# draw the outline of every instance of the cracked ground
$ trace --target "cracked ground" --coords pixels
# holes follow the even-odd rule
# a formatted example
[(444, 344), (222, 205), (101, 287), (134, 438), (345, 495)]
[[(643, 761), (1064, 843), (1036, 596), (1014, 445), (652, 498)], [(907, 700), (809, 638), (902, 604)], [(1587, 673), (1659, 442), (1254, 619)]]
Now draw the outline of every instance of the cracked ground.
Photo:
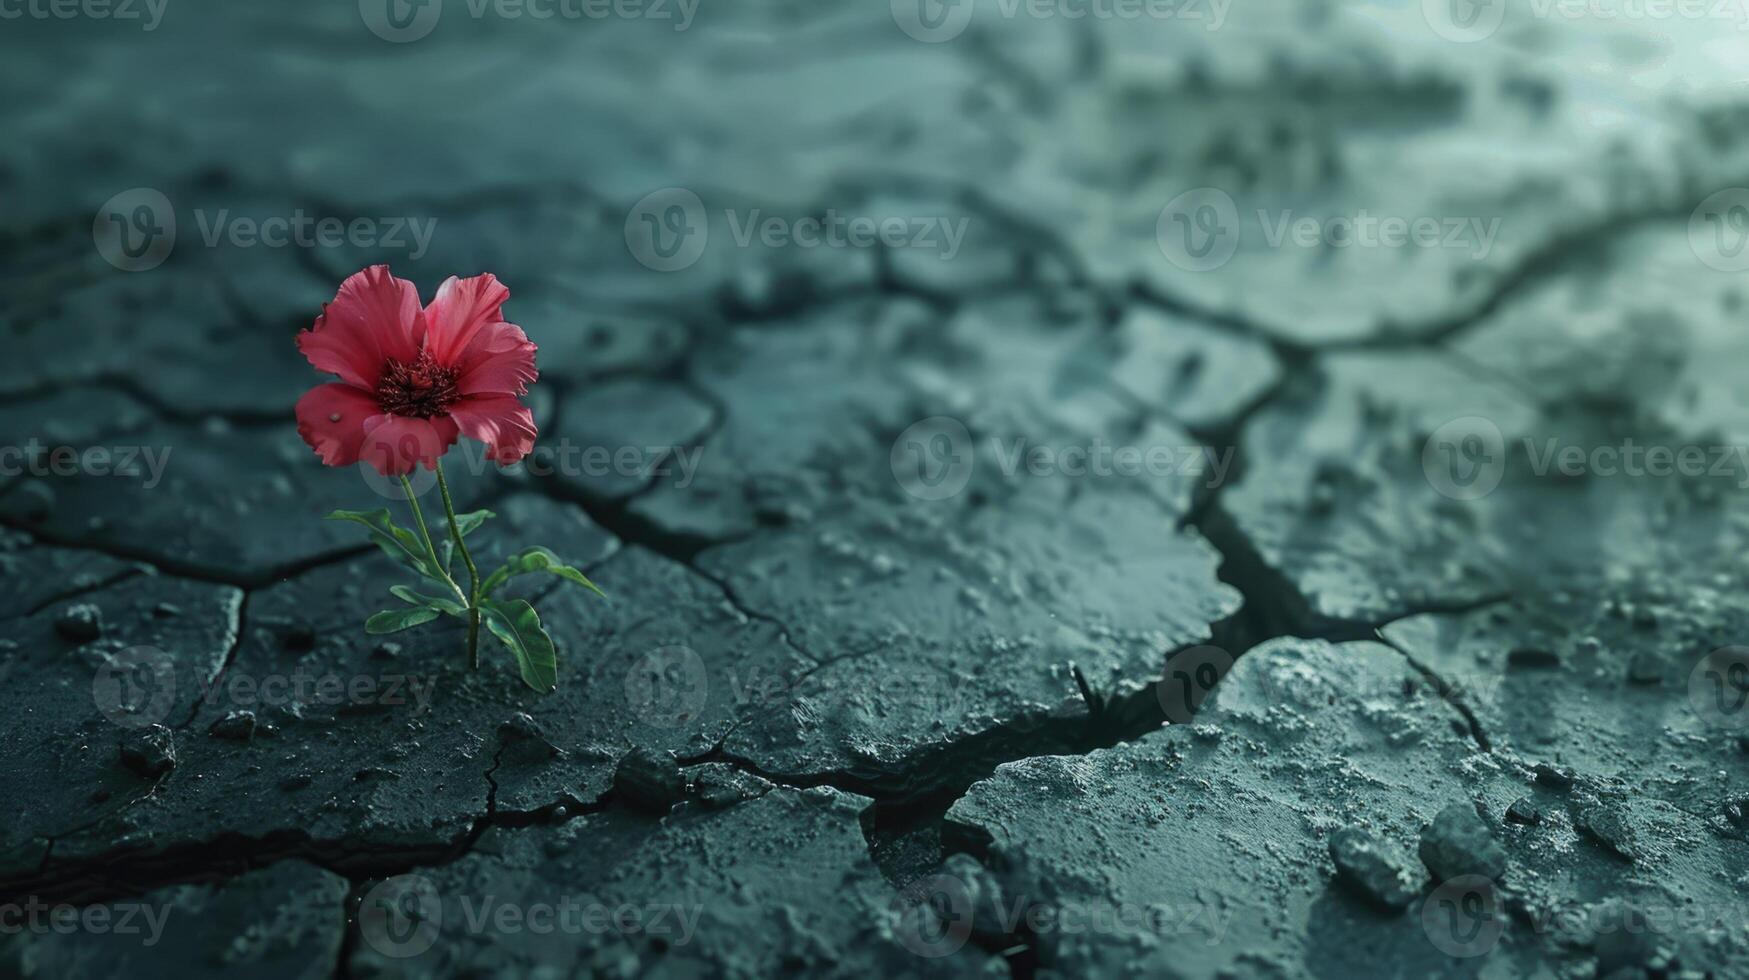
[[(0, 120), (0, 619), (0, 975), (38, 977), (1012, 976), (1677, 978), (1749, 976), (1749, 401), (1743, 389), (1749, 222), (1749, 33), (1724, 5), (1317, 2), (1040, 3), (823, 0), (608, 3), (0, 3)], [(475, 550), (493, 568), (520, 542), (546, 544), (610, 596), (524, 578), (558, 650), (558, 689), (536, 694), (495, 644), (468, 670), (461, 623), (366, 635), (402, 570), (327, 512), (383, 506), (409, 521), (395, 484), (363, 468), (325, 468), (298, 436), (291, 407), (320, 377), (293, 344), (349, 274), (381, 262), (431, 296), (443, 278), (493, 272), (512, 289), (505, 313), (539, 345), (538, 452), (501, 469), (464, 441), (445, 460), (463, 507), (495, 512)]]

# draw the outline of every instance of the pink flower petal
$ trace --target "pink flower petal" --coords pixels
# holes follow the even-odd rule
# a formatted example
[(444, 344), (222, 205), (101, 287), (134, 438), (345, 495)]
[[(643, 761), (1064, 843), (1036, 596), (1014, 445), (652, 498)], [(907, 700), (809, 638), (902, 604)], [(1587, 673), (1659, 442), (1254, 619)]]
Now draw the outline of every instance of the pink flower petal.
[(532, 450), (537, 433), (531, 411), (511, 396), (494, 394), (464, 397), (450, 407), (451, 416), (464, 434), (487, 445), (489, 459), (502, 465), (515, 463)]
[(359, 458), (384, 475), (405, 475), (412, 472), (416, 464), (422, 464), (428, 469), (434, 469), (437, 461), (457, 439), (458, 427), (453, 420), (441, 416), (429, 419), (379, 414), (365, 420), (363, 437), (359, 451)]
[(379, 412), (374, 397), (369, 393), (347, 384), (331, 383), (315, 387), (300, 398), (295, 408), (299, 434), (321, 457), (324, 464), (330, 466), (345, 466), (358, 462), (361, 443), (365, 437), (364, 422)]
[(537, 347), (530, 341), (520, 327), (506, 322), (499, 322), (482, 329), (462, 353), (458, 364), (457, 389), (462, 395), (483, 395), (500, 394), (514, 396), (525, 394), (529, 385), (539, 378), (535, 362)]
[(502, 322), (501, 307), (509, 296), (509, 291), (494, 275), (488, 273), (464, 279), (450, 277), (441, 285), (434, 299), (425, 309), (427, 328), (427, 349), (439, 363), (452, 367), (478, 333), (489, 325)]
[(416, 358), (426, 332), (415, 286), (411, 282), (392, 277), (387, 266), (378, 264), (353, 275), (343, 282), (334, 300), (327, 304), (312, 329), (300, 332), (297, 339), (299, 349), (316, 369), (338, 375), (346, 383), (369, 390), (374, 389), (388, 359), (410, 362)]

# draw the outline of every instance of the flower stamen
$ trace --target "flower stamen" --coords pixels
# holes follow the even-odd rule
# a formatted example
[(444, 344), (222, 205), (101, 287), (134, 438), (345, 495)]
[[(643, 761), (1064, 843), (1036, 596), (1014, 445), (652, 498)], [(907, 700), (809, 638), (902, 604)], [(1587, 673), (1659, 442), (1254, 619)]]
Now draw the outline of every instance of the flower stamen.
[(375, 391), (378, 407), (385, 413), (401, 416), (426, 419), (445, 414), (449, 406), (458, 396), (454, 371), (438, 363), (429, 352), (422, 351), (413, 363), (391, 360), (387, 362)]

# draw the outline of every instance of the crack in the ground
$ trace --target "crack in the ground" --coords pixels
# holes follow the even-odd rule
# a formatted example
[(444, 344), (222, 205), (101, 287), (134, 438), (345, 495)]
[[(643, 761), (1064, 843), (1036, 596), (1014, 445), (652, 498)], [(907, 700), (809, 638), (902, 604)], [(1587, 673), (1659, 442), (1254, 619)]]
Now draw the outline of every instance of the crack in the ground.
[[(1405, 647), (1389, 638), (1381, 631), (1377, 641), (1400, 654), (1409, 666), (1426, 679), (1434, 691), (1464, 720), (1469, 735), (1484, 752), (1493, 752), (1493, 744), (1479, 718), (1464, 696), (1462, 689), (1445, 678), (1434, 669), (1410, 653)], [(1507, 601), (1509, 597), (1501, 596), (1475, 605), (1468, 609), (1458, 608), (1438, 611), (1461, 613)]]
[[(0, 882), (0, 903), (34, 897), (42, 901), (85, 905), (138, 895), (164, 887), (193, 883), (217, 884), (284, 860), (301, 860), (358, 883), (450, 864), (469, 854), (486, 831), (495, 828), (517, 828), (561, 822), (601, 811), (613, 801), (611, 791), (589, 802), (565, 793), (550, 803), (527, 810), (505, 810), (498, 805), (495, 775), (508, 743), (501, 737), (490, 767), (482, 774), (488, 789), (484, 807), (464, 831), (448, 839), (410, 845), (374, 839), (367, 834), (330, 839), (316, 838), (300, 828), (255, 835), (227, 832), (208, 839), (181, 842), (158, 849), (104, 854), (62, 866), (52, 866), (48, 854), (35, 872)], [(80, 830), (76, 827), (48, 841), (51, 854), (56, 841)], [(86, 826), (97, 826), (106, 816)]]
[(281, 580), (294, 577), (327, 565), (344, 563), (372, 550), (376, 547), (368, 543), (329, 550), (278, 565), (258, 574), (246, 574), (221, 566), (182, 560), (140, 547), (110, 540), (99, 540), (60, 533), (27, 521), (21, 521), (9, 515), (0, 514), (0, 526), (28, 534), (41, 543), (60, 548), (91, 551), (119, 561), (145, 564), (174, 577), (215, 585), (228, 586), (246, 591), (267, 587)]
[(59, 604), (100, 592), (136, 576), (151, 574), (147, 569), (135, 564), (118, 570), (115, 574), (103, 579), (71, 587), (41, 600), (27, 610), (0, 620), (5, 621), (34, 617)]
[(1262, 342), (1294, 362), (1321, 354), (1348, 351), (1412, 350), (1442, 346), (1491, 318), (1516, 296), (1610, 247), (1616, 239), (1635, 232), (1650, 224), (1688, 219), (1702, 198), (1653, 201), (1632, 210), (1606, 214), (1548, 236), (1492, 280), (1488, 292), (1468, 304), (1436, 314), (1418, 324), (1391, 324), (1352, 337), (1312, 342), (1295, 339), (1279, 327), (1237, 312), (1208, 307), (1148, 280), (1131, 283), (1131, 295), (1159, 309), (1249, 339)]
[(218, 668), (206, 682), (191, 707), (187, 716), (180, 723), (173, 726), (178, 731), (185, 730), (192, 725), (209, 698), (222, 683), (246, 640), (248, 606), (254, 592), (244, 589), (239, 598), (235, 611), (232, 633), (224, 656)]

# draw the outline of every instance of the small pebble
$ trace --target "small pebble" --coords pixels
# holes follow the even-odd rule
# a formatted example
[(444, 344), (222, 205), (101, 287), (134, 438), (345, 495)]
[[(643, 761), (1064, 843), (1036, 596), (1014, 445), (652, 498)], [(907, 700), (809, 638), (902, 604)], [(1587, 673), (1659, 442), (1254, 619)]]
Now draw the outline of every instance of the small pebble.
[(160, 724), (153, 724), (122, 742), (119, 747), (121, 760), (129, 769), (146, 778), (154, 778), (174, 768), (178, 761), (172, 731)]
[(1518, 647), (1508, 651), (1508, 666), (1520, 668), (1554, 668), (1560, 666), (1560, 658), (1551, 650), (1541, 647)]
[(1570, 771), (1544, 763), (1538, 763), (1534, 770), (1536, 782), (1544, 786), (1558, 790), (1565, 790), (1571, 787), (1573, 781), (1573, 777)]
[(101, 638), (103, 631), (102, 612), (97, 606), (87, 603), (79, 603), (64, 608), (58, 615), (55, 621), (55, 627), (58, 633), (68, 640), (79, 643), (85, 643)]
[(1329, 852), (1341, 880), (1363, 897), (1385, 910), (1399, 910), (1409, 905), (1420, 895), (1426, 883), (1426, 874), (1405, 855), (1382, 844), (1364, 831), (1346, 827), (1332, 835), (1329, 842)]
[(1636, 850), (1631, 830), (1616, 810), (1600, 805), (1587, 808), (1581, 812), (1575, 822), (1576, 828), (1600, 843), (1618, 856), (1630, 861), (1634, 860)]
[(1479, 817), (1469, 802), (1448, 804), (1422, 833), (1419, 846), (1420, 857), (1439, 882), (1466, 875), (1479, 875), (1498, 881), (1506, 871), (1507, 859), (1505, 851), (1495, 839), (1489, 826)]
[(251, 710), (234, 710), (212, 724), (208, 733), (215, 737), (236, 740), (249, 740), (253, 735), (257, 726), (257, 718)]
[(540, 739), (542, 735), (541, 727), (527, 712), (517, 712), (500, 724), (499, 729), (500, 734), (515, 738), (530, 739)]
[(687, 780), (672, 752), (638, 748), (630, 751), (619, 760), (613, 778), (614, 789), (631, 807), (657, 814), (664, 814), (686, 797)]
[(1528, 798), (1520, 798), (1512, 803), (1505, 814), (1508, 822), (1524, 825), (1535, 825), (1540, 823), (1542, 819), (1541, 813)]

